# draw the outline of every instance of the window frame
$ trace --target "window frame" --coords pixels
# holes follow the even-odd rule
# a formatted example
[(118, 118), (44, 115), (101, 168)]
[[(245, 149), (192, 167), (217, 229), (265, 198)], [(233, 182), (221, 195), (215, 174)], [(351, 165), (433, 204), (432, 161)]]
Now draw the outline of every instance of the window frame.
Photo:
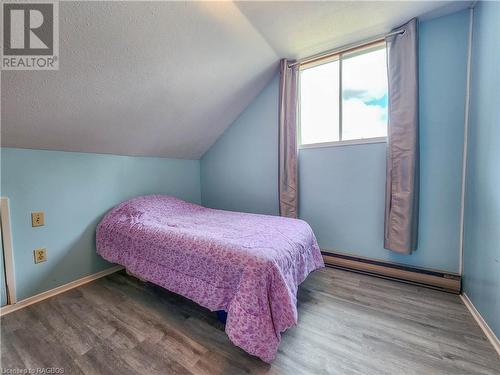
[[(299, 65), (298, 96), (297, 104), (298, 103), (297, 115), (298, 125), (298, 149), (320, 148), (327, 147), (345, 146), (362, 144), (385, 143), (387, 142), (387, 136), (354, 139), (348, 140), (342, 140), (342, 122), (343, 118), (342, 109), (342, 64), (344, 55), (351, 57), (379, 50), (380, 49), (386, 49), (386, 45), (384, 39), (367, 45), (339, 52), (335, 54), (316, 59), (310, 62), (303, 63)], [(301, 129), (301, 105), (300, 101), (301, 97), (300, 78), (300, 72), (325, 64), (329, 63), (334, 61), (339, 61), (339, 140), (337, 141), (321, 142), (302, 144)]]

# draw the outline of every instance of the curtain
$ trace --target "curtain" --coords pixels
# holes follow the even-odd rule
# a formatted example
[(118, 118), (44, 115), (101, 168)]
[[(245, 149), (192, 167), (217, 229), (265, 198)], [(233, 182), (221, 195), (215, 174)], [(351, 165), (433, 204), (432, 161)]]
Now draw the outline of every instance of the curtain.
[(418, 232), (419, 174), (418, 106), (418, 49), (417, 18), (392, 31), (405, 31), (401, 34), (386, 37), (387, 51), (388, 81), (389, 95), (388, 120), (388, 131), (385, 210), (385, 228), (384, 247), (395, 252), (408, 254), (417, 249)]
[(279, 212), (281, 216), (297, 218), (298, 212), (298, 191), (297, 186), (298, 182), (297, 163), (298, 156), (297, 141), (297, 127), (298, 103), (297, 99), (298, 93), (298, 66), (289, 67), (289, 61), (282, 58), (280, 66), (279, 109), (279, 173), (278, 177), (279, 201)]

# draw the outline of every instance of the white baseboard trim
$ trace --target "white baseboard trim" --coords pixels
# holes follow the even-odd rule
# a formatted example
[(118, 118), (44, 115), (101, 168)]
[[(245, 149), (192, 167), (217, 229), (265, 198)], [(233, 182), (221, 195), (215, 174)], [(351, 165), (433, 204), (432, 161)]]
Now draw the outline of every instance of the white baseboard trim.
[(25, 299), (18, 302), (14, 304), (5, 306), (0, 308), (0, 316), (2, 316), (18, 310), (33, 304), (44, 300), (67, 291), (85, 284), (113, 273), (123, 269), (125, 267), (119, 266), (115, 266), (108, 269), (86, 276), (82, 278), (60, 286)]
[(482, 330), (497, 352), (500, 357), (500, 341), (499, 339), (483, 318), (472, 302), (466, 294), (462, 293), (460, 296), (463, 302), (470, 312)]

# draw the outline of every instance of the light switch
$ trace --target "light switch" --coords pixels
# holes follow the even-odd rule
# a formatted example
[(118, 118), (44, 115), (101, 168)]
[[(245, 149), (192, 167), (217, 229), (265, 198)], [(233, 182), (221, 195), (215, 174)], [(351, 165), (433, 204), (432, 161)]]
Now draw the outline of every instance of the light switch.
[(41, 212), (33, 212), (31, 213), (32, 227), (35, 227), (44, 226), (44, 212), (40, 211)]

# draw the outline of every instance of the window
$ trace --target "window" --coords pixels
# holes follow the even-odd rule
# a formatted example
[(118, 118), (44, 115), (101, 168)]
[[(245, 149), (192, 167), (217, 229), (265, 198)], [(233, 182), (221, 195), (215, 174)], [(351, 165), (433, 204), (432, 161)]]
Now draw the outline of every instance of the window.
[(300, 69), (300, 144), (306, 146), (344, 142), (351, 143), (359, 140), (368, 141), (379, 141), (387, 136), (387, 117), (388, 97), (386, 55), (385, 42), (374, 46), (332, 56), (315, 62), (302, 65)]

